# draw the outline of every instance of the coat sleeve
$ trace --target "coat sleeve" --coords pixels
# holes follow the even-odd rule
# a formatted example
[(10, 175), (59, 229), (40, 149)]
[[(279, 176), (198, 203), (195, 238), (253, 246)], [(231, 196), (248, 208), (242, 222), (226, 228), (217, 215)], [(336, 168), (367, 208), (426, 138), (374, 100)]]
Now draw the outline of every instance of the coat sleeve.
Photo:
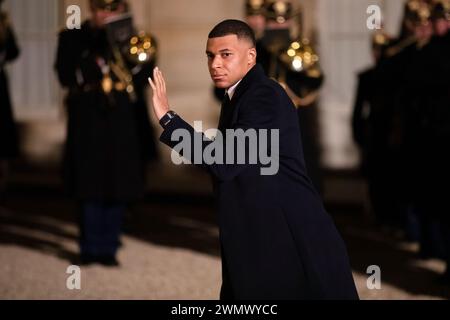
[(71, 31), (65, 30), (59, 34), (55, 65), (55, 69), (57, 73), (60, 84), (64, 87), (72, 87), (77, 85), (77, 77), (76, 73), (79, 66), (80, 60), (80, 54), (78, 46), (79, 39), (74, 36), (76, 31)]
[[(269, 130), (274, 129), (279, 129), (277, 125), (279, 103), (277, 93), (275, 89), (267, 85), (257, 88), (252, 96), (247, 99), (240, 108), (237, 121), (233, 128), (234, 130), (241, 129), (245, 131), (249, 129), (265, 129)], [(190, 150), (194, 150), (194, 140), (202, 141), (201, 148), (202, 155), (205, 150), (213, 141), (206, 138), (203, 133), (195, 132), (194, 128), (187, 123), (180, 117), (175, 117), (165, 129), (160, 138), (160, 141), (174, 149), (181, 141), (180, 139), (174, 139), (173, 135), (178, 130), (183, 130), (191, 137), (190, 142)], [(257, 164), (250, 164), (248, 160), (249, 150), (249, 139), (245, 140), (245, 152), (246, 158), (244, 164), (237, 164), (235, 160), (233, 164), (219, 163), (207, 164), (203, 162), (196, 164), (209, 172), (220, 181), (229, 181), (233, 179), (243, 172), (251, 167), (262, 167), (258, 159)], [(179, 154), (188, 159), (191, 163), (195, 163), (193, 152), (188, 154), (181, 152)], [(227, 138), (225, 135), (221, 144), (222, 150), (224, 150), (224, 159), (228, 150), (226, 150)], [(236, 159), (237, 149), (234, 145), (234, 154)], [(268, 149), (269, 155), (272, 150), (269, 143)]]

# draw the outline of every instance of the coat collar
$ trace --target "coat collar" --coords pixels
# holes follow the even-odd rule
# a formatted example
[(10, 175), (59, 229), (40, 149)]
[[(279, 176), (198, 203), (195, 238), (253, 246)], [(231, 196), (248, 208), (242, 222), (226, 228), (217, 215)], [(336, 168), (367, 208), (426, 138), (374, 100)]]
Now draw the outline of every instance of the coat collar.
[(256, 64), (252, 69), (250, 69), (241, 81), (237, 87), (235, 91), (231, 100), (232, 103), (235, 104), (241, 96), (245, 93), (252, 83), (261, 79), (266, 76), (265, 75), (264, 70), (260, 64)]

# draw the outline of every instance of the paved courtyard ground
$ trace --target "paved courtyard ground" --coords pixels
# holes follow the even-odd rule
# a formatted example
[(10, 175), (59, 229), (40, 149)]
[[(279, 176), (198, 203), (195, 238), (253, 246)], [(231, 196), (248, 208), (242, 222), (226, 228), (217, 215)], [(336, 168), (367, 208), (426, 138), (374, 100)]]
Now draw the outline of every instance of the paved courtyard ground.
[[(125, 225), (119, 257), (121, 264), (120, 268), (109, 268), (98, 265), (81, 268), (81, 290), (67, 290), (66, 283), (69, 274), (65, 273), (77, 255), (77, 238), (76, 209), (73, 203), (54, 188), (42, 189), (24, 188), (13, 189), (0, 206), (0, 299), (176, 299), (218, 299), (221, 279), (221, 268), (219, 255), (218, 232), (215, 221), (214, 204), (208, 193), (184, 194), (161, 189), (152, 193), (142, 202), (130, 209), (125, 219)], [(390, 234), (380, 231), (365, 219), (363, 213), (352, 207), (340, 206), (330, 206), (328, 211), (332, 214), (347, 245), (359, 294), (362, 299), (449, 299), (450, 293), (449, 288), (436, 283), (436, 279), (446, 266), (439, 260), (421, 260), (417, 258), (417, 245), (400, 241)], [(381, 290), (370, 290), (367, 286), (367, 268), (372, 264), (381, 268)], [(198, 184), (207, 183), (201, 179)]]

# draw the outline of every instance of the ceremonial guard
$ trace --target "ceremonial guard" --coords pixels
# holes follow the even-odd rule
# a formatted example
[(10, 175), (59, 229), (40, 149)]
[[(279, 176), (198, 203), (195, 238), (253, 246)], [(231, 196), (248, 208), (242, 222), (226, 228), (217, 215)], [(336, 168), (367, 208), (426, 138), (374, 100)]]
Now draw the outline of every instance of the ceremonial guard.
[(149, 117), (145, 95), (145, 84), (155, 64), (157, 50), (155, 40), (150, 34), (136, 32), (132, 23), (132, 18), (128, 11), (128, 4), (123, 0), (90, 0), (92, 18), (84, 22), (80, 30), (66, 30), (60, 33), (56, 63), (56, 69), (61, 85), (69, 90), (66, 99), (68, 123), (64, 162), (64, 180), (70, 194), (78, 200), (81, 206), (80, 239), (81, 263), (100, 263), (111, 266), (119, 265), (116, 257), (123, 216), (128, 204), (143, 196), (145, 184), (145, 164), (156, 156), (156, 149)]
[[(373, 72), (373, 80), (376, 84), (371, 88), (370, 114), (368, 118), (370, 130), (366, 144), (366, 166), (372, 203), (377, 221), (380, 225), (394, 231), (408, 229), (409, 219), (415, 220), (410, 213), (411, 205), (411, 188), (414, 185), (409, 182), (410, 166), (412, 162), (408, 160), (409, 147), (413, 138), (412, 124), (411, 117), (414, 113), (409, 103), (405, 103), (408, 99), (406, 82), (414, 79), (417, 75), (409, 80), (407, 76), (414, 58), (426, 43), (429, 36), (429, 9), (427, 4), (422, 1), (410, 0), (405, 3), (402, 29), (398, 38), (384, 41), (382, 53)], [(411, 240), (415, 240), (413, 236), (416, 232), (411, 230)]]
[(380, 133), (384, 128), (383, 122), (384, 115), (377, 106), (379, 87), (382, 86), (378, 77), (379, 66), (391, 41), (389, 36), (382, 31), (378, 31), (372, 35), (372, 53), (374, 65), (358, 73), (357, 83), (351, 124), (352, 128), (353, 139), (359, 149), (361, 162), (360, 168), (362, 174), (367, 182), (371, 213), (373, 213), (377, 222), (384, 223), (387, 211), (381, 208), (385, 189), (383, 183), (386, 182), (379, 178), (383, 175), (383, 168), (380, 164), (379, 158), (383, 159), (384, 155), (380, 150), (385, 144)]
[[(411, 176), (415, 176), (415, 187), (412, 196), (415, 205), (418, 209), (421, 225), (421, 237), (420, 246), (422, 258), (443, 258), (447, 264), (447, 269), (441, 280), (450, 285), (450, 214), (445, 186), (450, 178), (450, 153), (447, 146), (450, 142), (450, 78), (450, 0), (437, 0), (432, 3), (430, 25), (433, 29), (433, 36), (429, 41), (416, 55), (413, 61), (416, 77), (407, 82), (408, 87), (409, 105), (413, 108), (414, 114), (412, 128), (415, 132), (414, 139), (410, 144), (409, 160), (415, 168), (410, 171)], [(410, 70), (409, 77), (413, 77), (413, 70)]]
[(319, 192), (323, 191), (322, 175), (320, 163), (320, 135), (318, 123), (318, 112), (316, 103), (318, 98), (319, 92), (324, 80), (324, 76), (319, 64), (319, 57), (310, 40), (303, 34), (302, 12), (301, 8), (296, 10), (291, 1), (269, 1), (264, 3), (264, 12), (266, 19), (266, 27), (263, 35), (259, 42), (258, 51), (258, 61), (262, 66), (267, 75), (281, 84), (297, 108), (301, 131), (307, 169), (315, 187)]

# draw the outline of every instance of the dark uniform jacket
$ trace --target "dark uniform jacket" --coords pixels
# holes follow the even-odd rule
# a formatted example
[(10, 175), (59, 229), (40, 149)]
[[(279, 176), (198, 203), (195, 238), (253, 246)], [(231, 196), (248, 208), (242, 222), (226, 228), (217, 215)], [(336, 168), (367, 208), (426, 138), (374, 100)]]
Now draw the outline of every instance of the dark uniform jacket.
[[(280, 59), (281, 54), (289, 47), (293, 40), (288, 29), (282, 29), (280, 30), (267, 30), (262, 38), (257, 44), (257, 61), (261, 65), (268, 76), (284, 82), (294, 94), (299, 97), (304, 98), (310, 94), (320, 89), (323, 84), (325, 78), (322, 71), (318, 68), (314, 68), (317, 72), (305, 71), (293, 71), (290, 65)], [(311, 105), (305, 106), (300, 106), (297, 110), (301, 133), (304, 138), (303, 145), (305, 156), (305, 160), (308, 173), (316, 189), (321, 193), (323, 190), (323, 179), (320, 164), (321, 153), (320, 148), (320, 136), (318, 120), (318, 107), (315, 101)]]
[[(410, 119), (410, 131), (414, 131), (409, 135), (414, 138), (410, 144), (410, 160), (414, 167), (409, 171), (418, 173), (413, 175), (416, 185), (414, 195), (415, 199), (421, 199), (423, 205), (430, 208), (430, 213), (441, 216), (450, 222), (450, 207), (447, 197), (447, 188), (443, 187), (447, 184), (450, 178), (450, 152), (448, 147), (450, 140), (450, 32), (445, 36), (436, 36), (421, 50), (420, 54), (416, 55), (407, 85), (407, 94), (413, 113)], [(420, 166), (421, 170), (416, 171)]]
[(99, 57), (105, 61), (112, 59), (112, 51), (108, 43), (105, 31), (93, 28), (88, 20), (82, 26), (81, 30), (67, 30), (60, 33), (56, 63), (56, 68), (61, 85), (69, 89), (66, 101), (68, 121), (64, 163), (64, 176), (67, 187), (74, 196), (86, 200), (126, 201), (135, 199), (142, 195), (144, 190), (144, 163), (155, 155), (156, 149), (152, 136), (152, 129), (150, 125), (144, 93), (144, 86), (153, 64), (145, 65), (140, 72), (134, 75), (134, 81), (137, 100), (133, 102), (125, 91), (113, 91), (107, 96), (100, 87), (103, 75), (98, 61)]
[[(306, 173), (299, 127), (295, 107), (281, 86), (265, 76), (261, 66), (257, 65), (250, 70), (237, 87), (230, 105), (233, 111), (227, 123), (222, 124), (222, 129), (280, 129), (279, 170), (275, 175), (260, 175), (261, 164), (232, 165), (211, 164), (202, 166), (212, 174), (215, 186), (215, 195), (218, 202), (218, 216), (223, 266), (223, 283), (221, 297), (225, 299), (357, 299), (357, 295), (345, 246), (331, 218), (325, 210), (319, 197)], [(160, 138), (162, 142), (173, 148), (180, 142), (170, 138), (176, 129), (184, 129), (194, 136), (193, 128), (177, 116), (168, 125)], [(211, 142), (204, 142), (204, 148)]]

